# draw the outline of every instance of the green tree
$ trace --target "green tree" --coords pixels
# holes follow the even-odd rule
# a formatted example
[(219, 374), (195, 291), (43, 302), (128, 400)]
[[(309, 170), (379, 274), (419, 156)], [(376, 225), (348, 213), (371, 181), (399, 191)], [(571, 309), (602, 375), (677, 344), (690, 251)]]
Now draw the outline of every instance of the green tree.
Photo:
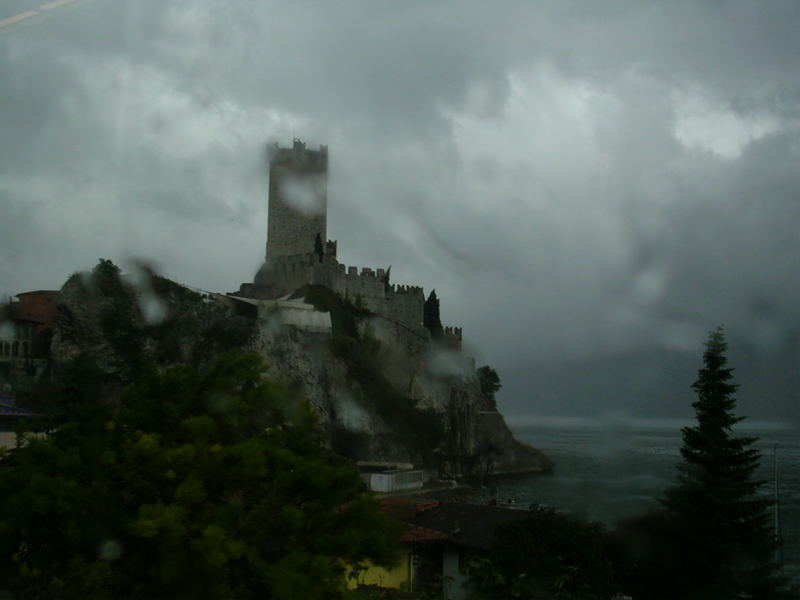
[(609, 557), (609, 542), (607, 534), (601, 525), (558, 513), (553, 508), (537, 507), (531, 509), (524, 519), (499, 527), (490, 554), (473, 557), (471, 575), (482, 598), (502, 600), (516, 598), (550, 600), (586, 600), (610, 598), (617, 590), (614, 567)]
[(264, 368), (259, 356), (228, 353), (202, 373), (181, 365), (162, 372), (148, 368), (125, 390), (116, 407), (93, 396), (70, 404), (66, 422), (46, 438), (31, 438), (0, 460), (0, 586), (22, 598), (331, 598), (344, 595), (344, 564), (358, 565), (367, 559), (379, 565), (392, 563), (397, 531), (383, 518), (352, 467), (326, 450), (314, 432), (315, 420), (308, 406), (275, 382), (261, 376)]
[(682, 461), (678, 464), (678, 484), (667, 492), (662, 504), (675, 520), (679, 529), (692, 535), (691, 547), (683, 548), (697, 576), (683, 592), (683, 598), (725, 599), (747, 597), (762, 600), (779, 597), (779, 583), (773, 561), (774, 543), (770, 526), (769, 501), (758, 492), (764, 482), (753, 477), (759, 466), (760, 452), (752, 447), (757, 438), (733, 435), (732, 427), (744, 418), (734, 415), (736, 401), (734, 395), (739, 386), (733, 382), (732, 369), (727, 366), (727, 344), (721, 327), (709, 334), (698, 379), (691, 385), (698, 397), (694, 403), (697, 425), (683, 428)]
[(433, 340), (438, 341), (443, 340), (444, 333), (440, 318), (440, 303), (435, 291), (436, 290), (432, 290), (424, 304), (423, 311), (423, 324), (429, 331)]
[(492, 406), (496, 409), (496, 402), (495, 395), (502, 387), (499, 376), (493, 368), (487, 365), (477, 368), (477, 374), (481, 391), (491, 402)]

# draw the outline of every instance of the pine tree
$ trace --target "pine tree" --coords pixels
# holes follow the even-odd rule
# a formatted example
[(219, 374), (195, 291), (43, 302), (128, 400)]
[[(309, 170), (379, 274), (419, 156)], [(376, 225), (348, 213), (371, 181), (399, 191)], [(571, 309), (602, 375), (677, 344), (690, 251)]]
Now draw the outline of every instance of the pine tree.
[(497, 407), (495, 395), (502, 387), (499, 377), (495, 369), (487, 365), (479, 367), (476, 371), (481, 391), (490, 401), (492, 406), (496, 410)]
[(754, 478), (760, 459), (760, 452), (752, 447), (757, 438), (732, 435), (732, 427), (744, 418), (734, 415), (736, 401), (734, 395), (739, 386), (733, 382), (732, 369), (727, 366), (725, 335), (721, 327), (709, 334), (697, 381), (692, 386), (699, 398), (693, 403), (696, 413), (697, 425), (683, 428), (683, 440), (677, 485), (669, 491), (662, 503), (683, 531), (687, 532), (691, 547), (686, 549), (688, 561), (697, 576), (685, 597), (710, 599), (757, 598), (761, 600), (781, 597), (773, 557), (774, 545), (770, 524), (769, 501), (758, 493), (764, 482)]
[(429, 330), (431, 337), (434, 341), (439, 341), (443, 339), (444, 335), (443, 329), (440, 318), (440, 305), (435, 290), (432, 290), (424, 304), (423, 311), (423, 325)]
[(322, 238), (320, 233), (317, 233), (315, 238), (314, 247), (314, 252), (317, 256), (320, 263), (324, 262), (323, 261), (324, 253)]

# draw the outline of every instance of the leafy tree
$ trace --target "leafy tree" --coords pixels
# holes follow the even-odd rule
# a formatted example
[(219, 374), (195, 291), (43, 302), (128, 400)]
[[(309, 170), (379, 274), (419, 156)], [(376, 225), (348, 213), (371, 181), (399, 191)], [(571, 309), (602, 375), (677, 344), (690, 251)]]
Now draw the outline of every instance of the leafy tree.
[(444, 333), (440, 318), (440, 304), (437, 296), (435, 290), (432, 290), (424, 304), (423, 311), (423, 324), (429, 331), (433, 340), (438, 341), (443, 340)]
[(493, 368), (487, 365), (477, 368), (477, 374), (481, 391), (491, 402), (492, 406), (496, 408), (496, 402), (495, 395), (502, 387), (498, 374)]
[(753, 478), (759, 465), (760, 453), (752, 445), (758, 438), (733, 435), (732, 427), (744, 418), (734, 415), (737, 384), (733, 383), (732, 369), (727, 366), (727, 345), (722, 327), (709, 334), (698, 379), (691, 385), (698, 397), (693, 404), (696, 412), (697, 425), (683, 428), (683, 440), (677, 485), (667, 493), (662, 503), (683, 531), (691, 532), (692, 546), (684, 549), (691, 558), (698, 576), (683, 593), (684, 598), (726, 599), (744, 597), (763, 599), (780, 597), (773, 559), (774, 545), (770, 524), (769, 501), (757, 492), (764, 482)]
[(335, 598), (344, 595), (343, 564), (357, 565), (366, 559), (380, 565), (391, 563), (397, 531), (383, 518), (352, 467), (326, 451), (314, 433), (315, 421), (309, 408), (276, 383), (261, 376), (264, 368), (259, 356), (228, 353), (202, 373), (181, 365), (162, 372), (148, 368), (125, 390), (116, 408), (94, 396), (70, 404), (67, 421), (46, 438), (31, 438), (0, 460), (0, 586), (22, 598)]
[(552, 508), (537, 507), (531, 509), (525, 519), (498, 527), (491, 554), (474, 557), (471, 569), (472, 578), (482, 596), (489, 599), (525, 598), (547, 600), (585, 600), (610, 598), (617, 590), (614, 568), (608, 554), (608, 536), (601, 525), (558, 513)]

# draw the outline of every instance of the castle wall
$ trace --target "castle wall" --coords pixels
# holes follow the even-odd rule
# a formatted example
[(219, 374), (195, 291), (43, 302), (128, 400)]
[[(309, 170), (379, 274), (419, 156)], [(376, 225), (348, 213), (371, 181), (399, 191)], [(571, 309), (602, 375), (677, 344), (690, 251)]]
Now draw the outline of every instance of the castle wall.
[[(259, 271), (252, 286), (241, 286), (240, 295), (265, 299), (276, 298), (291, 293), (308, 284), (324, 285), (354, 303), (360, 301), (366, 309), (423, 335), (424, 292), (420, 286), (385, 284), (385, 269), (360, 268), (339, 263), (335, 256), (335, 246), (329, 243), (322, 261), (313, 253), (284, 256), (265, 262)], [(444, 342), (454, 350), (461, 350), (461, 328), (447, 327), (444, 331)]]
[[(407, 328), (423, 337), (428, 337), (423, 325), (424, 296), (422, 288), (417, 286), (387, 285), (385, 269), (348, 267), (337, 262), (337, 243), (326, 239), (328, 158), (326, 145), (317, 151), (308, 149), (302, 141), (295, 139), (291, 148), (282, 148), (275, 144), (269, 147), (270, 172), (267, 259), (257, 273), (253, 284), (242, 284), (239, 295), (263, 299), (276, 299), (309, 284), (323, 285), (354, 302), (360, 301), (370, 311)], [(460, 349), (460, 331), (449, 330), (445, 337), (451, 347)], [(315, 253), (317, 235), (323, 243), (322, 257)]]
[(422, 325), (424, 299), (422, 288), (415, 286), (409, 286), (385, 285), (385, 272), (381, 269), (375, 270), (368, 268), (364, 268), (359, 272), (356, 267), (346, 267), (339, 265), (334, 289), (354, 301), (360, 296), (363, 303), (370, 310), (386, 318), (400, 323), (412, 329), (420, 329)]
[(387, 317), (408, 325), (419, 328), (423, 327), (423, 314), (425, 298), (422, 288), (418, 286), (399, 286), (392, 286), (390, 294), (391, 299)]
[(265, 299), (273, 299), (290, 293), (314, 281), (315, 265), (319, 258), (312, 253), (277, 257), (264, 262), (255, 277), (253, 286), (246, 289), (244, 285), (240, 290), (240, 294), (250, 297)]
[(378, 314), (387, 314), (387, 298), (383, 279), (377, 277), (377, 272), (370, 268), (363, 268), (359, 273), (356, 267), (349, 267), (346, 271), (340, 267), (337, 287), (341, 289), (340, 293), (344, 295), (354, 302), (360, 297), (365, 307)]
[(449, 348), (457, 352), (461, 352), (462, 346), (462, 329), (459, 327), (444, 327), (443, 332), (443, 343)]

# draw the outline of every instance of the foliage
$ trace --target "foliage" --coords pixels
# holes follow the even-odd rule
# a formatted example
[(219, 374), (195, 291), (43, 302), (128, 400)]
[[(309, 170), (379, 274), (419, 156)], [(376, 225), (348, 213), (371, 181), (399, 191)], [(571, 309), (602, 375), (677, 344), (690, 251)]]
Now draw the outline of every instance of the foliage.
[[(213, 304), (204, 304), (199, 294), (154, 273), (146, 268), (142, 271), (147, 278), (137, 289), (123, 278), (119, 268), (109, 260), (101, 259), (87, 279), (75, 274), (70, 281), (78, 281), (82, 285), (85, 303), (97, 312), (97, 319), (102, 335), (121, 362), (120, 371), (126, 380), (138, 373), (148, 361), (154, 360), (161, 364), (171, 364), (186, 361), (196, 366), (205, 365), (212, 356), (246, 346), (253, 332), (254, 319), (230, 314), (224, 309)], [(164, 317), (156, 322), (148, 322), (141, 310), (142, 294), (152, 294), (151, 300), (162, 303), (165, 307)], [(58, 320), (60, 330), (74, 340), (79, 339), (82, 333), (67, 310), (62, 307)]]
[(433, 410), (417, 408), (413, 400), (395, 389), (382, 373), (378, 359), (380, 343), (375, 339), (367, 335), (360, 338), (340, 336), (332, 338), (332, 347), (334, 354), (345, 361), (348, 369), (348, 376), (360, 386), (365, 399), (369, 401), (379, 415), (394, 431), (403, 445), (414, 455), (418, 455), (426, 464), (432, 464), (436, 461), (435, 450), (441, 441), (444, 431), (440, 415)]
[[(214, 320), (201, 331), (201, 341), (194, 346), (193, 358), (196, 364), (202, 364), (203, 359), (220, 353), (244, 347), (248, 343), (253, 331), (253, 321), (247, 318), (230, 315), (223, 319)], [(162, 334), (161, 340), (165, 342), (170, 339), (175, 339), (178, 337), (171, 335), (174, 331), (170, 323), (166, 324), (167, 335)], [(164, 347), (164, 343), (160, 345)]]
[(352, 431), (339, 424), (333, 424), (328, 428), (328, 433), (332, 450), (339, 455), (355, 460), (364, 460), (370, 457), (371, 441), (371, 436), (368, 432), (362, 431)]
[(758, 493), (763, 482), (753, 478), (759, 464), (760, 454), (752, 445), (758, 438), (733, 436), (732, 427), (743, 419), (734, 414), (737, 384), (733, 383), (732, 369), (727, 366), (726, 343), (722, 327), (709, 334), (698, 379), (691, 385), (698, 397), (693, 406), (696, 412), (697, 425), (684, 428), (677, 485), (667, 492), (662, 504), (685, 532), (692, 532), (692, 556), (701, 567), (701, 576), (683, 593), (686, 598), (724, 599), (749, 595), (761, 599), (779, 597), (773, 559), (774, 546), (770, 526), (769, 501)]
[(131, 288), (123, 283), (120, 270), (112, 261), (101, 258), (89, 277), (89, 289), (94, 300), (101, 299), (99, 313), (99, 324), (104, 337), (116, 352), (135, 373), (143, 366), (143, 348), (142, 339), (138, 331), (138, 324), (142, 318), (136, 298)]
[[(441, 441), (444, 431), (440, 415), (432, 410), (417, 408), (413, 400), (397, 391), (383, 374), (379, 360), (380, 342), (367, 332), (359, 333), (358, 321), (372, 313), (359, 305), (359, 297), (354, 304), (326, 287), (317, 285), (309, 285), (298, 291), (296, 295), (301, 295), (318, 310), (329, 311), (331, 315), (332, 331), (331, 347), (334, 354), (346, 363), (348, 371), (348, 377), (359, 385), (363, 393), (365, 400), (369, 401), (379, 415), (398, 435), (402, 444), (429, 465), (437, 459), (434, 452)], [(353, 452), (362, 447), (359, 440), (340, 438), (337, 447), (343, 450), (349, 449)], [(349, 457), (356, 459), (356, 455), (348, 453)]]
[(357, 383), (363, 391), (365, 399), (369, 401), (383, 420), (390, 425), (402, 444), (414, 455), (418, 455), (426, 464), (432, 464), (436, 458), (434, 452), (443, 437), (443, 427), (440, 415), (433, 410), (417, 408), (413, 400), (397, 391), (382, 373), (377, 357), (380, 346), (378, 341), (368, 336), (358, 339), (340, 336), (332, 339), (333, 352), (347, 364), (348, 376)]
[(481, 391), (490, 401), (493, 407), (496, 409), (496, 402), (495, 395), (502, 387), (498, 374), (493, 368), (487, 365), (477, 368), (477, 374), (479, 381)]
[(444, 338), (444, 333), (440, 318), (440, 304), (437, 296), (435, 290), (432, 290), (424, 304), (423, 311), (423, 324), (429, 331), (433, 340), (440, 341)]
[(161, 299), (174, 298), (182, 303), (196, 302), (201, 300), (201, 295), (190, 289), (176, 283), (151, 271), (146, 271), (149, 276), (149, 284), (152, 288), (154, 294)]
[(23, 598), (337, 598), (343, 594), (343, 563), (356, 565), (367, 559), (376, 564), (390, 564), (398, 532), (382, 517), (353, 468), (325, 450), (314, 432), (314, 419), (308, 406), (262, 375), (263, 365), (257, 356), (228, 353), (201, 374), (183, 365), (161, 372), (149, 367), (124, 392), (116, 410), (89, 389), (80, 391), (69, 407), (68, 420), (45, 439), (31, 438), (0, 461), (0, 585)]
[(625, 591), (637, 600), (674, 600), (678, 598), (688, 598), (703, 597), (708, 588), (704, 587), (697, 595), (692, 595), (697, 588), (697, 583), (705, 580), (708, 573), (707, 558), (703, 548), (696, 544), (694, 533), (686, 524), (667, 511), (661, 510), (628, 519), (619, 524), (613, 536), (614, 555), (621, 585)]
[(558, 513), (552, 508), (536, 507), (531, 509), (525, 519), (498, 527), (491, 554), (473, 557), (471, 571), (474, 583), (483, 598), (502, 600), (514, 598), (573, 600), (605, 599), (612, 596), (617, 589), (614, 568), (609, 558), (609, 538), (601, 525)]
[(307, 285), (297, 291), (292, 297), (302, 297), (317, 310), (331, 313), (332, 334), (335, 338), (341, 336), (353, 338), (358, 338), (358, 320), (368, 315), (368, 311), (362, 307), (358, 307), (329, 288), (321, 285)]

